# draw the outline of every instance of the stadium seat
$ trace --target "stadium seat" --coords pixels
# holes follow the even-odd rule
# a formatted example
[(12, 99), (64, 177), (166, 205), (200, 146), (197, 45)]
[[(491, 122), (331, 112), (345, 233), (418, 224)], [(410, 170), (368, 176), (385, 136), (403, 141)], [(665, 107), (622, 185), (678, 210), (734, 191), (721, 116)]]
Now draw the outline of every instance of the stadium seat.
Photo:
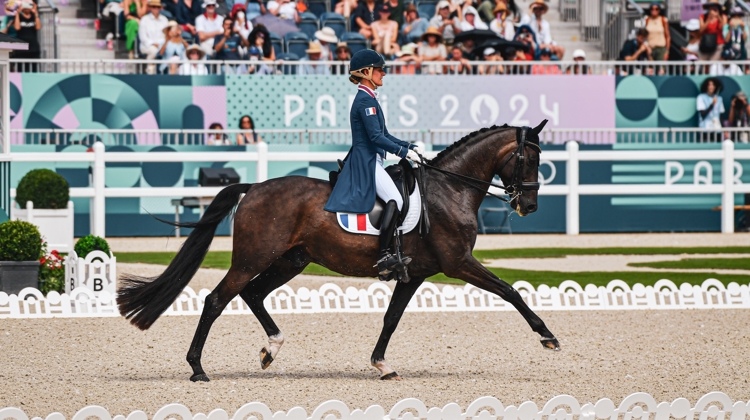
[(315, 14), (317, 17), (321, 17), (325, 13), (330, 12), (329, 2), (325, 0), (308, 0), (307, 4), (308, 8), (308, 12)]
[(283, 53), (284, 51), (283, 43), (282, 39), (279, 35), (274, 33), (270, 33), (270, 37), (271, 43), (274, 49), (276, 56)]
[(355, 32), (344, 32), (340, 37), (340, 42), (346, 42), (350, 49), (352, 54), (356, 53), (356, 52), (367, 48), (367, 41), (365, 37), (359, 33)]
[(333, 12), (328, 12), (321, 15), (320, 20), (320, 27), (331, 27), (336, 34), (336, 36), (340, 38), (343, 33), (346, 32), (346, 20), (344, 16)]
[(309, 12), (305, 12), (300, 15), (300, 21), (297, 25), (301, 32), (305, 33), (308, 37), (313, 40), (315, 32), (319, 29), (319, 24), (317, 16)]
[(310, 39), (305, 33), (301, 32), (290, 32), (284, 36), (285, 52), (289, 53), (293, 53), (300, 57), (304, 57), (309, 46)]
[(436, 10), (437, 0), (420, 0), (416, 2), (419, 15), (421, 17), (428, 20), (435, 16)]
[[(286, 64), (286, 63), (282, 65), (282, 70), (285, 75), (292, 75), (296, 74), (297, 69), (298, 65), (297, 63), (292, 63)], [(287, 61), (297, 61), (301, 58), (297, 54), (291, 53), (283, 53), (277, 57), (277, 59)]]

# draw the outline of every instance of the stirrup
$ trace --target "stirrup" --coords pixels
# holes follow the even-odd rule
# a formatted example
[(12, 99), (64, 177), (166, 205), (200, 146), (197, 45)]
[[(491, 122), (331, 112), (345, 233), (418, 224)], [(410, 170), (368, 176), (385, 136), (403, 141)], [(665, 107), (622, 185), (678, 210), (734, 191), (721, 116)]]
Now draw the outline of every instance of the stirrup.
[(405, 266), (398, 256), (388, 253), (381, 257), (373, 267), (378, 267), (378, 274), (381, 276), (385, 276)]

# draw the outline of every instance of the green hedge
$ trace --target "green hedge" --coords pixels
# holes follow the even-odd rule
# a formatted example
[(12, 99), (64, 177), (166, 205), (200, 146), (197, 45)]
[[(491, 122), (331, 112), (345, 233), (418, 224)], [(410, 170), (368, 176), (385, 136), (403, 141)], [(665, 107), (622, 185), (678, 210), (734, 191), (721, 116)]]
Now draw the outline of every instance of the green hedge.
[(74, 246), (74, 250), (79, 258), (84, 258), (91, 252), (97, 250), (103, 251), (105, 254), (110, 255), (110, 248), (106, 240), (100, 237), (92, 235), (88, 235), (79, 239)]
[(39, 260), (42, 256), (42, 240), (41, 235), (37, 227), (30, 223), (23, 221), (6, 221), (0, 225), (0, 261), (30, 261)]
[(32, 201), (35, 209), (62, 209), (67, 208), (67, 204), (69, 200), (69, 185), (65, 178), (55, 172), (48, 169), (37, 169), (29, 172), (22, 178), (18, 185), (16, 193), (16, 201), (21, 208), (25, 209), (27, 201)]

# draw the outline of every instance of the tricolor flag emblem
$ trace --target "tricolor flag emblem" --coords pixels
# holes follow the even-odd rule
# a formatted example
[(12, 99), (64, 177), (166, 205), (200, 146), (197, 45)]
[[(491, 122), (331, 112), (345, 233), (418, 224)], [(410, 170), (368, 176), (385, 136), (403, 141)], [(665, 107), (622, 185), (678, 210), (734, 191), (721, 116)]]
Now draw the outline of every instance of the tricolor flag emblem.
[(376, 115), (376, 109), (375, 107), (371, 107), (365, 109), (366, 116), (369, 116)]
[(367, 224), (366, 222), (367, 214), (338, 213), (342, 226), (350, 230), (356, 231), (363, 232), (367, 231)]

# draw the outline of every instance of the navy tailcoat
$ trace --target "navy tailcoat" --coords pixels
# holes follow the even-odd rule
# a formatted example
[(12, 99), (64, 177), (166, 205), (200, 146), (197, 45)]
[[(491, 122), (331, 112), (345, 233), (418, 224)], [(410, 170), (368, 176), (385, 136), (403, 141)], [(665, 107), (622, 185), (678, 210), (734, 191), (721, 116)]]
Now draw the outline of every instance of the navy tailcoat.
[(376, 157), (379, 153), (384, 160), (387, 151), (404, 159), (410, 148), (414, 146), (389, 134), (385, 126), (385, 122), (382, 110), (378, 102), (364, 89), (360, 88), (354, 100), (350, 113), (350, 121), (352, 132), (352, 146), (330, 197), (324, 209), (331, 212), (362, 213), (368, 213), (374, 206), (376, 199), (375, 172), (377, 161)]

